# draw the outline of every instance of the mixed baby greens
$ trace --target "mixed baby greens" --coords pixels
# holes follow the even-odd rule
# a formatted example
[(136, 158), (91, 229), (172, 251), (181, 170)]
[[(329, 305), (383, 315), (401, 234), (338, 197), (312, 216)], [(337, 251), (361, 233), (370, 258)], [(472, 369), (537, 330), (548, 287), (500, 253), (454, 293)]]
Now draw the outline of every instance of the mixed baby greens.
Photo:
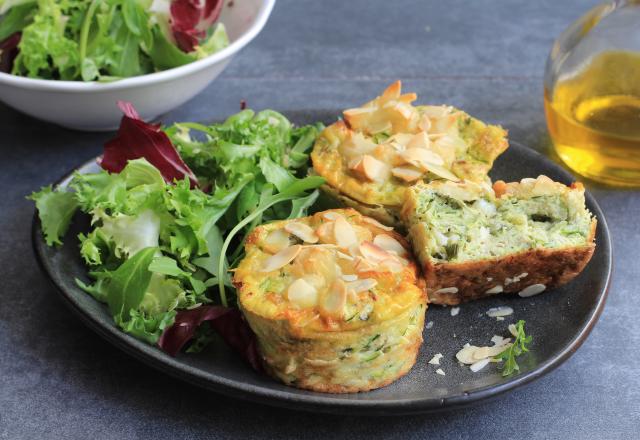
[[(91, 216), (92, 231), (80, 235), (80, 254), (89, 268), (90, 282), (76, 280), (79, 286), (108, 306), (116, 324), (126, 332), (151, 344), (158, 343), (169, 352), (176, 353), (194, 334), (199, 324), (208, 320), (235, 349), (245, 350), (252, 345), (252, 335), (243, 328), (240, 312), (226, 307), (235, 303), (229, 272), (243, 256), (243, 243), (249, 231), (264, 221), (303, 216), (318, 196), (317, 188), (325, 181), (319, 177), (307, 177), (308, 152), (322, 125), (310, 125), (296, 128), (281, 114), (268, 110), (256, 114), (246, 109), (221, 124), (207, 125), (187, 123), (164, 128), (142, 122), (130, 104), (121, 103), (124, 115), (117, 137), (107, 143), (100, 163), (104, 170), (98, 173), (74, 175), (68, 190), (54, 190), (49, 186), (30, 196), (36, 203), (47, 245), (59, 245), (77, 208)], [(159, 337), (176, 321), (181, 328)], [(206, 331), (197, 336), (209, 337)]]
[(0, 71), (33, 78), (64, 80), (105, 81), (135, 76), (180, 66), (208, 56), (228, 46), (228, 38), (223, 23), (216, 23), (224, 3), (220, 0), (0, 0)]

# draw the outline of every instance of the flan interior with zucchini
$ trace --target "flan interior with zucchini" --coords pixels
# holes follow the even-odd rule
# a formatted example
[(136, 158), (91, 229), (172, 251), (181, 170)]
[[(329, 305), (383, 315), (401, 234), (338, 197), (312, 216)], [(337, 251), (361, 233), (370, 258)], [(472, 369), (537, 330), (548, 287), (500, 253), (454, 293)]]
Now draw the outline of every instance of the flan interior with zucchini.
[(311, 156), (314, 172), (325, 178), (327, 182), (322, 189), (343, 205), (352, 207), (390, 226), (402, 226), (399, 215), (405, 196), (406, 189), (421, 180), (429, 181), (442, 179), (452, 181), (467, 180), (477, 182), (485, 182), (495, 159), (508, 148), (506, 131), (498, 126), (488, 125), (451, 106), (442, 105), (438, 106), (430, 105), (416, 106), (412, 104), (417, 98), (415, 93), (401, 94), (401, 82), (397, 81), (389, 86), (382, 95), (358, 108), (343, 111), (343, 119), (327, 127), (316, 140)]
[(422, 266), (431, 303), (451, 305), (504, 292), (517, 292), (522, 296), (529, 296), (568, 282), (581, 272), (591, 258), (595, 248), (596, 220), (585, 206), (584, 187), (578, 182), (569, 187), (543, 176), (510, 183), (498, 181), (491, 187), (486, 183), (441, 181), (417, 184), (409, 190), (402, 212), (416, 256)]
[(409, 371), (415, 362), (420, 347), (427, 303), (423, 281), (420, 277), (406, 241), (389, 227), (352, 209), (324, 211), (309, 217), (279, 221), (257, 227), (247, 239), (246, 256), (235, 271), (234, 282), (238, 290), (238, 303), (249, 324), (257, 336), (259, 348), (267, 373), (287, 384), (315, 391), (338, 393), (365, 391), (387, 385)]

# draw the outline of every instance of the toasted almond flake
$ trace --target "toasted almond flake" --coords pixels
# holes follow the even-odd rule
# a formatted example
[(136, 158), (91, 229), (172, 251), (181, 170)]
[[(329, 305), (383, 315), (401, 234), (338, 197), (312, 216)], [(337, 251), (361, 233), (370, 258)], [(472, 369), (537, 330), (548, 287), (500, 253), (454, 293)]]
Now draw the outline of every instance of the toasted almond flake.
[(458, 361), (464, 364), (472, 364), (476, 362), (473, 356), (474, 351), (478, 348), (467, 343), (463, 347), (463, 348), (456, 353), (456, 357)]
[(432, 293), (437, 294), (450, 294), (450, 293), (454, 294), (458, 292), (458, 288), (456, 287), (446, 287), (437, 290)]
[(347, 290), (345, 283), (340, 279), (336, 279), (332, 284), (328, 290), (326, 290), (320, 298), (319, 305), (319, 310), (320, 314), (326, 317), (334, 317), (336, 318), (342, 316), (345, 304), (346, 304)]
[(380, 247), (368, 241), (365, 241), (360, 244), (359, 249), (361, 255), (367, 260), (373, 263), (379, 263), (391, 257), (389, 253)]
[(379, 264), (379, 269), (382, 269), (382, 271), (388, 271), (394, 273), (398, 273), (404, 270), (404, 265), (398, 258), (392, 257), (384, 260)]
[(454, 174), (452, 172), (441, 166), (440, 166), (432, 164), (428, 166), (428, 171), (438, 176), (451, 181), (455, 182), (459, 182), (460, 179)]
[(336, 251), (336, 254), (338, 258), (341, 258), (346, 260), (353, 261), (354, 259), (354, 257), (352, 256), (339, 251)]
[(430, 140), (425, 130), (420, 132), (413, 136), (410, 140), (406, 145), (407, 149), (417, 148), (421, 149), (425, 149), (429, 148), (430, 144)]
[(505, 306), (499, 306), (501, 307), (491, 308), (485, 313), (490, 317), (502, 317), (511, 315), (514, 311), (511, 307)]
[(426, 115), (431, 118), (440, 118), (445, 116), (451, 111), (450, 107), (443, 105), (438, 106), (434, 105), (427, 105), (420, 108), (422, 114)]
[(314, 307), (317, 303), (318, 297), (318, 293), (316, 288), (302, 278), (301, 278), (294, 281), (287, 289), (287, 300), (301, 308)]
[(391, 169), (391, 174), (395, 177), (403, 181), (408, 183), (416, 181), (420, 179), (424, 173), (424, 172), (418, 170), (414, 168), (404, 167), (395, 167)]
[(260, 272), (270, 272), (279, 269), (284, 266), (288, 264), (295, 259), (302, 249), (301, 245), (295, 245), (288, 247), (269, 257), (264, 261)]
[(364, 155), (362, 159), (361, 164), (362, 172), (366, 178), (372, 181), (376, 182), (381, 183), (388, 179), (390, 174), (390, 169), (388, 165), (372, 156), (368, 155)]
[(495, 294), (503, 292), (503, 286), (501, 285), (497, 285), (485, 291), (486, 294)]
[(519, 336), (518, 335), (517, 329), (515, 325), (516, 324), (510, 324), (508, 327), (509, 332), (515, 337)]
[(440, 368), (436, 370), (436, 372), (438, 375), (445, 376), (445, 372), (441, 369)]
[(512, 344), (508, 340), (498, 345), (494, 345), (490, 347), (479, 347), (468, 344), (468, 343), (463, 346), (464, 347), (455, 354), (458, 361), (464, 364), (471, 365), (481, 360), (494, 357), (502, 352)]
[(290, 222), (285, 225), (285, 230), (301, 239), (305, 242), (310, 243), (317, 243), (319, 238), (313, 229), (309, 226), (303, 223), (297, 222)]
[(451, 316), (456, 316), (458, 315), (460, 311), (460, 307), (453, 307), (450, 312)]
[(433, 321), (429, 321), (425, 326), (426, 329), (431, 329), (433, 326)]
[(332, 242), (334, 237), (334, 221), (328, 221), (330, 222), (323, 223), (317, 228), (315, 232), (319, 239), (325, 242)]
[(481, 360), (487, 358), (496, 356), (505, 350), (509, 344), (505, 344), (500, 346), (482, 347), (478, 347), (473, 353), (473, 357), (476, 361)]
[(406, 255), (407, 251), (403, 245), (399, 241), (393, 237), (387, 234), (379, 234), (374, 237), (373, 244), (386, 251), (393, 252), (398, 255)]
[(342, 277), (343, 280), (347, 282), (352, 282), (357, 280), (358, 278), (358, 276), (354, 274), (343, 274)]
[(495, 335), (491, 338), (491, 342), (495, 345), (501, 345), (505, 343), (505, 341), (509, 341), (503, 337), (499, 335)]
[(347, 249), (350, 247), (358, 244), (357, 236), (355, 231), (351, 224), (343, 217), (340, 217), (336, 219), (334, 226), (334, 235), (337, 245), (342, 248)]
[(528, 286), (522, 290), (518, 293), (519, 296), (524, 298), (533, 296), (542, 293), (546, 288), (547, 287), (543, 284), (535, 284)]
[(347, 288), (357, 293), (367, 291), (371, 289), (377, 285), (377, 280), (370, 278), (363, 279), (359, 279), (356, 281), (351, 282), (347, 284)]
[(499, 321), (504, 321), (505, 319), (504, 317), (500, 316), (496, 317), (496, 320)]
[(277, 229), (268, 233), (263, 243), (263, 249), (271, 253), (276, 253), (282, 250), (287, 247), (291, 244), (289, 240), (289, 234), (285, 230), (281, 229)]
[(348, 169), (353, 170), (360, 171), (361, 169), (362, 161), (363, 157), (362, 156), (358, 156), (351, 159), (347, 162), (347, 165)]
[(356, 257), (355, 259), (354, 268), (355, 268), (357, 272), (367, 272), (371, 271), (375, 269), (375, 267), (371, 262), (367, 260), (362, 257)]
[(327, 220), (334, 221), (338, 219), (339, 218), (344, 218), (344, 216), (336, 212), (332, 211), (327, 211), (322, 213), (322, 217)]
[(291, 357), (289, 361), (285, 370), (285, 374), (292, 374), (297, 368), (297, 363), (295, 358), (293, 357)]
[(451, 131), (455, 130), (455, 124), (457, 120), (458, 116), (452, 113), (450, 113), (437, 118), (432, 120), (432, 124), (431, 131), (435, 133), (448, 133)]
[(491, 282), (493, 279), (493, 277), (488, 277), (486, 278), (487, 282)]
[(423, 131), (427, 132), (430, 130), (432, 123), (431, 125), (431, 120), (428, 115), (423, 115), (420, 119), (419, 123), (418, 124), (419, 129), (423, 130)]
[(444, 160), (437, 154), (429, 150), (421, 148), (408, 148), (408, 149), (400, 153), (399, 154), (402, 159), (411, 164), (421, 169), (428, 170), (432, 166), (440, 166), (444, 165)]
[(469, 148), (465, 141), (456, 135), (450, 134), (446, 134), (440, 137), (436, 140), (434, 142), (438, 148), (441, 148), (445, 150), (450, 150), (455, 152), (460, 151), (465, 151)]
[(475, 373), (481, 370), (488, 365), (490, 359), (486, 358), (485, 359), (478, 361), (470, 365), (470, 370)]
[(436, 353), (428, 362), (429, 364), (436, 365), (440, 365), (440, 359), (444, 356), (440, 353)]
[(379, 228), (388, 231), (392, 231), (394, 227), (387, 226), (382, 224), (376, 220), (370, 217), (364, 216), (363, 215), (362, 220), (363, 221)]

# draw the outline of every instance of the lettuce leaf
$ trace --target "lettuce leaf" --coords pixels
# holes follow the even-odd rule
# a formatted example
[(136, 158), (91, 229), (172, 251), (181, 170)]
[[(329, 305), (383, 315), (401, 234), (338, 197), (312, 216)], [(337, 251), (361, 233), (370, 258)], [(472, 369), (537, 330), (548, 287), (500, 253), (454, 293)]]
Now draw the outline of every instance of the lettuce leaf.
[(36, 202), (36, 206), (47, 245), (62, 245), (61, 237), (65, 235), (72, 218), (78, 207), (78, 203), (73, 193), (58, 190), (54, 191), (51, 185), (43, 188), (38, 192), (32, 193), (28, 198)]

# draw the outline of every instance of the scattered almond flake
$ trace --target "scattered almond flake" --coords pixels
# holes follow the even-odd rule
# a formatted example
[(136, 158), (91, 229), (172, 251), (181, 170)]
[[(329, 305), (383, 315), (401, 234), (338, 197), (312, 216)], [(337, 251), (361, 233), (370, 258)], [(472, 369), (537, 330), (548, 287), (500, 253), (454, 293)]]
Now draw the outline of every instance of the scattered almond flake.
[(344, 281), (351, 282), (356, 281), (358, 278), (358, 276), (354, 274), (345, 274), (341, 276)]
[(374, 237), (373, 244), (387, 251), (395, 252), (397, 255), (405, 255), (407, 252), (404, 246), (397, 240), (391, 236), (387, 234), (379, 234)]
[[(502, 341), (499, 345), (494, 343), (494, 345), (489, 347), (479, 347), (468, 344), (468, 343), (463, 346), (463, 348), (456, 353), (456, 357), (460, 363), (470, 365), (484, 359), (491, 358), (498, 355), (511, 345), (510, 339), (502, 340)], [(495, 337), (491, 339), (493, 341)]]
[(389, 258), (391, 255), (386, 251), (379, 246), (367, 241), (360, 243), (359, 250), (362, 256), (367, 260), (372, 263), (379, 263)]
[(460, 307), (453, 307), (450, 312), (451, 316), (456, 316), (458, 315), (460, 311)]
[(503, 292), (503, 290), (504, 290), (502, 285), (497, 285), (485, 291), (486, 294), (495, 294)]
[(440, 368), (436, 370), (436, 372), (438, 375), (445, 376), (445, 372), (441, 369)]
[(437, 294), (447, 294), (452, 293), (454, 294), (458, 292), (458, 288), (456, 287), (446, 287), (437, 290), (432, 293)]
[(496, 320), (499, 321), (504, 321), (505, 319), (504, 317), (500, 316), (496, 317)]
[(438, 155), (432, 151), (421, 148), (408, 148), (408, 149), (398, 154), (404, 161), (425, 171), (429, 170), (431, 166), (440, 166), (444, 165), (444, 160)]
[(327, 220), (334, 221), (338, 219), (339, 218), (344, 218), (341, 214), (331, 211), (327, 211), (322, 213), (323, 218), (324, 218)]
[(493, 279), (493, 277), (488, 277), (486, 278), (487, 282), (491, 282)]
[(395, 177), (404, 181), (408, 183), (416, 181), (420, 179), (425, 172), (412, 168), (406, 167), (395, 167), (391, 169), (391, 174)]
[(385, 163), (370, 155), (365, 155), (359, 163), (353, 169), (362, 173), (368, 180), (379, 183), (386, 181), (390, 175), (390, 167)]
[(347, 284), (347, 288), (352, 290), (357, 293), (362, 292), (369, 290), (377, 285), (377, 280), (370, 278), (366, 278), (364, 279), (359, 279), (356, 281), (351, 282)]
[(302, 278), (301, 278), (294, 281), (287, 289), (287, 299), (292, 303), (302, 308), (312, 307), (317, 304), (318, 294), (317, 289)]
[(310, 243), (318, 243), (318, 236), (312, 228), (307, 225), (303, 223), (297, 222), (290, 222), (285, 225), (284, 230), (294, 235), (299, 238), (305, 242)]
[(517, 337), (518, 333), (515, 324), (510, 324), (508, 327), (509, 332), (515, 337)]
[(269, 257), (264, 261), (260, 272), (270, 272), (279, 269), (293, 261), (300, 252), (302, 248), (300, 245), (294, 245), (289, 247), (288, 247)]
[(512, 278), (506, 277), (504, 282), (505, 286), (510, 284), (519, 282), (522, 279), (528, 276), (528, 273), (524, 272), (523, 274), (517, 275)]
[(347, 249), (351, 246), (356, 245), (358, 242), (357, 236), (355, 231), (351, 224), (342, 216), (336, 219), (334, 226), (334, 235), (336, 242), (339, 247)]
[(495, 335), (491, 338), (491, 342), (495, 345), (499, 345), (502, 344), (505, 340), (505, 338), (499, 335)]
[(440, 365), (440, 359), (444, 356), (440, 353), (436, 353), (428, 362), (429, 364), (436, 365)]
[(393, 273), (397, 273), (401, 272), (404, 268), (404, 264), (396, 258), (391, 257), (382, 261), (378, 266), (378, 271), (388, 271)]
[(491, 308), (485, 313), (490, 317), (502, 317), (511, 315), (514, 311), (511, 307), (505, 306), (499, 306), (501, 307)]
[(289, 234), (283, 229), (277, 229), (268, 233), (263, 242), (263, 249), (271, 253), (276, 253), (282, 250), (287, 247), (291, 244), (289, 240)]
[(461, 180), (457, 176), (447, 169), (440, 165), (430, 164), (428, 168), (429, 172), (438, 176), (445, 179), (455, 182), (459, 182)]
[(320, 297), (319, 304), (319, 310), (320, 314), (326, 317), (337, 317), (342, 316), (344, 308), (346, 304), (347, 290), (345, 283), (341, 279), (336, 279), (327, 291)]
[(337, 256), (340, 258), (352, 261), (353, 259), (354, 261), (354, 257), (352, 257), (352, 256), (339, 251), (336, 251)]
[(426, 329), (431, 329), (433, 326), (433, 321), (429, 321), (425, 326)]
[(470, 365), (470, 370), (475, 373), (481, 370), (488, 365), (488, 364), (490, 360), (487, 358), (484, 359), (476, 362)]
[(525, 288), (518, 293), (519, 296), (524, 298), (533, 296), (543, 292), (546, 288), (547, 287), (543, 284), (534, 284)]
[(381, 229), (388, 231), (392, 231), (394, 227), (390, 227), (382, 224), (376, 220), (370, 217), (364, 216), (363, 215), (362, 220), (363, 221), (373, 225)]

